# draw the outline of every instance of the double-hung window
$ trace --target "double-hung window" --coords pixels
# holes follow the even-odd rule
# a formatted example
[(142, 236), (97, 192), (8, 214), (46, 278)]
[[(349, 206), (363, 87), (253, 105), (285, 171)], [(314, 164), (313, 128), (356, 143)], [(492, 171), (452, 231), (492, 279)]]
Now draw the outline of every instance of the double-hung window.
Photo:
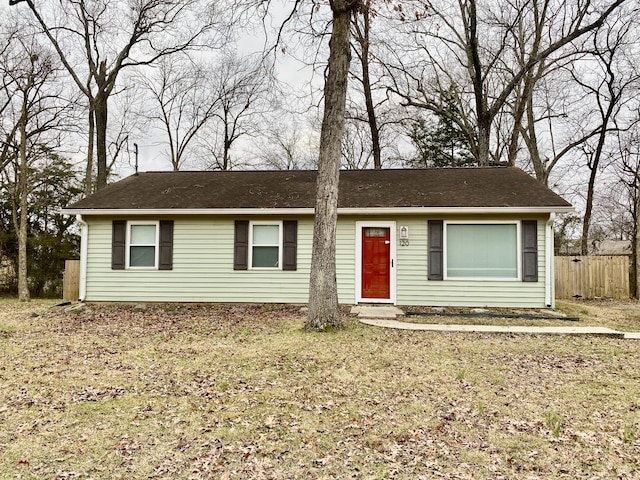
[(272, 270), (295, 271), (297, 267), (297, 256), (298, 224), (297, 220), (279, 220), (261, 221), (235, 220), (234, 226), (233, 270)]
[(276, 221), (256, 221), (250, 223), (250, 237), (249, 260), (250, 268), (255, 269), (281, 269), (282, 261), (282, 222)]
[(112, 270), (136, 269), (148, 269), (173, 270), (173, 236), (174, 220), (144, 221), (138, 220), (134, 221), (118, 220), (112, 220), (112, 227), (111, 266)]
[(127, 268), (158, 268), (158, 251), (159, 233), (158, 222), (152, 221), (141, 221), (137, 222), (129, 222), (127, 232)]
[(505, 222), (444, 222), (444, 267), (445, 279), (500, 280), (516, 280), (520, 278), (521, 263), (520, 240), (520, 222)]

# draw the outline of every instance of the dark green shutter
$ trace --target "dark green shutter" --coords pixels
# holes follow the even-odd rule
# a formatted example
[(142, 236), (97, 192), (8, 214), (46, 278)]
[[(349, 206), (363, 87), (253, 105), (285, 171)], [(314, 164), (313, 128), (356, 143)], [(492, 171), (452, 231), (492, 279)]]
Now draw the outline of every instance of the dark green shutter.
[(159, 270), (172, 270), (173, 242), (173, 230), (174, 222), (169, 220), (159, 222), (160, 229), (159, 240)]
[(522, 282), (538, 282), (538, 268), (537, 225), (537, 221), (533, 220), (524, 220), (522, 223), (522, 276)]
[(127, 222), (124, 220), (114, 220), (112, 223), (112, 262), (111, 269), (125, 269), (126, 233)]
[(234, 250), (234, 270), (248, 270), (249, 227), (249, 221), (243, 221), (235, 221)]
[(293, 220), (294, 221), (283, 221), (283, 265), (282, 269), (288, 271), (295, 271), (297, 268), (297, 221)]
[(443, 245), (443, 220), (428, 220), (428, 280), (443, 280), (443, 254), (444, 250)]

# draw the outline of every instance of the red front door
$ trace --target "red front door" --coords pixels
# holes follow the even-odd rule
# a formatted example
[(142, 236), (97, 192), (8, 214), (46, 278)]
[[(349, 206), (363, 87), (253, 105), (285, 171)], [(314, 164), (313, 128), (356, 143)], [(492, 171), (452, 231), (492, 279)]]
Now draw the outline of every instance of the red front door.
[(391, 250), (390, 233), (390, 228), (382, 227), (363, 227), (362, 232), (362, 288), (361, 295), (363, 299), (369, 298), (374, 299), (390, 299), (390, 254)]

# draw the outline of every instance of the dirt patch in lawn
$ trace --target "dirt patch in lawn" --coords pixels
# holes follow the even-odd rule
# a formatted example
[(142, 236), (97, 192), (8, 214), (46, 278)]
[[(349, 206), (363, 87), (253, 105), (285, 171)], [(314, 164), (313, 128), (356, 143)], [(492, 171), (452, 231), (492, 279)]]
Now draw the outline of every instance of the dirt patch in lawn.
[[(640, 473), (640, 401), (637, 394), (640, 381), (640, 343), (617, 339), (411, 332), (368, 327), (345, 315), (346, 329), (319, 335), (302, 331), (304, 316), (296, 307), (172, 305), (146, 307), (99, 305), (68, 314), (47, 304), (0, 303), (0, 383), (0, 478), (20, 478), (315, 479), (637, 478)], [(597, 317), (596, 306), (577, 304)], [(627, 310), (619, 304), (616, 316)]]

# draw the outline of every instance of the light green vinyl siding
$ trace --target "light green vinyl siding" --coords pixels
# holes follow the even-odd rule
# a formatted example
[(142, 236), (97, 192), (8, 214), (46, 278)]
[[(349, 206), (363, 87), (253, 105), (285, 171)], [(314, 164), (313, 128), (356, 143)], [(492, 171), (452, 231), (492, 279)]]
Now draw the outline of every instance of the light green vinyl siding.
[[(307, 303), (309, 274), (311, 258), (313, 217), (298, 217), (297, 271), (267, 270), (233, 271), (234, 220), (242, 218), (197, 216), (174, 218), (174, 239), (173, 270), (111, 270), (111, 243), (112, 219), (86, 218), (89, 228), (86, 293), (86, 301), (167, 302)], [(339, 218), (337, 233), (336, 263), (339, 303), (353, 305), (356, 301), (356, 221), (396, 221), (396, 305), (536, 307), (544, 307), (545, 251), (545, 217), (538, 217), (538, 282), (453, 280), (431, 281), (427, 280), (428, 264), (427, 226), (428, 216), (359, 217), (343, 216)], [(401, 245), (399, 230), (402, 225), (409, 227), (409, 245)], [(432, 217), (439, 220), (490, 220), (495, 217), (460, 217), (451, 218)], [(286, 217), (244, 218), (250, 220), (286, 220)], [(503, 216), (499, 220), (519, 220), (518, 217)]]
[[(185, 217), (174, 219), (174, 237), (173, 270), (111, 270), (111, 247), (112, 219), (88, 219), (89, 229), (86, 294), (86, 301), (163, 302), (205, 302), (306, 303), (308, 299), (308, 282), (311, 259), (312, 231), (313, 223), (312, 217), (298, 219), (297, 271), (267, 270), (233, 271), (234, 218), (224, 217)], [(354, 252), (352, 233), (341, 225), (338, 229), (339, 247), (337, 254), (337, 272), (339, 284), (339, 302), (344, 303), (354, 303)], [(283, 220), (279, 216), (272, 220)]]
[[(431, 281), (427, 279), (428, 265), (427, 222), (429, 218), (407, 217), (396, 219), (398, 227), (405, 225), (409, 227), (410, 237), (409, 246), (397, 246), (397, 305), (464, 306), (482, 307), (483, 306), (528, 308), (545, 306), (545, 292), (544, 288), (545, 270), (545, 218), (538, 218), (538, 282), (476, 280), (448, 280)], [(495, 220), (495, 217), (478, 217), (430, 218), (436, 220), (454, 220), (458, 221)], [(499, 220), (519, 220), (519, 218), (504, 216)]]
[(343, 304), (356, 304), (355, 293), (356, 288), (355, 283), (356, 260), (355, 255), (356, 248), (355, 233), (356, 223), (355, 219), (343, 218), (339, 218), (336, 233), (336, 273), (339, 302)]

